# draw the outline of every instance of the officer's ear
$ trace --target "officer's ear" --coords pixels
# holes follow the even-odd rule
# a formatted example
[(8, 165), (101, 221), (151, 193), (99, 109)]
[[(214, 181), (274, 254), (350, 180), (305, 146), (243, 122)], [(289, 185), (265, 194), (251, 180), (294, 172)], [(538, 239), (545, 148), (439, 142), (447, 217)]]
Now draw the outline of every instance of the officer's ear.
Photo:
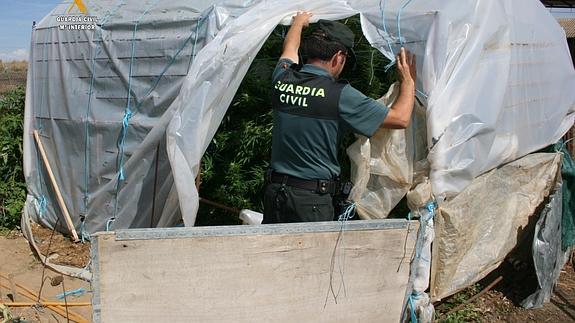
[(341, 56), (339, 51), (332, 56), (329, 63), (331, 68), (337, 68), (340, 63)]

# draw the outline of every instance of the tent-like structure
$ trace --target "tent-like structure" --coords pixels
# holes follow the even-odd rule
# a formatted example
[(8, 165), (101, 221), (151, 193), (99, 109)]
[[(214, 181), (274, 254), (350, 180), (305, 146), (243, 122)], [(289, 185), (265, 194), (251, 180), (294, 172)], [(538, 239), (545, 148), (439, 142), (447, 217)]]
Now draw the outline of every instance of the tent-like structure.
[[(97, 231), (130, 228), (173, 226), (181, 217), (187, 227), (194, 225), (199, 196), (194, 185), (200, 162), (249, 66), (266, 39), (278, 24), (289, 24), (291, 17), (299, 10), (314, 12), (314, 19), (340, 19), (360, 13), (363, 34), (374, 47), (392, 60), (400, 47), (405, 46), (417, 55), (418, 67), (417, 95), (424, 109), (422, 114), (427, 141), (423, 143), (428, 164), (429, 194), (441, 206), (454, 200), (480, 175), (558, 141), (572, 127), (575, 117), (575, 75), (563, 30), (540, 2), (535, 0), (460, 0), (456, 1), (376, 0), (285, 1), (275, 0), (236, 1), (122, 0), (87, 0), (85, 14), (69, 1), (60, 5), (34, 27), (32, 38), (25, 113), (24, 162), (28, 193), (24, 215), (48, 226), (55, 226), (63, 211), (46, 172), (50, 166), (76, 230), (86, 237)], [(558, 162), (552, 158), (539, 161), (555, 170)], [(459, 288), (459, 283), (435, 295), (441, 297)], [(38, 141), (45, 147), (46, 163), (37, 148)], [(415, 154), (407, 157), (415, 172)], [(81, 21), (65, 21), (67, 16), (79, 16)], [(34, 130), (40, 135), (37, 142), (33, 138)], [(552, 187), (547, 180), (541, 187)]]
[(51, 227), (61, 212), (32, 138), (33, 129), (38, 130), (75, 227), (88, 233), (117, 228), (170, 226), (182, 215), (186, 225), (193, 225), (199, 197), (193, 185), (200, 159), (214, 134), (243, 76), (260, 47), (277, 24), (286, 23), (297, 10), (311, 10), (317, 18), (338, 19), (360, 13), (365, 36), (373, 46), (392, 59), (399, 46), (405, 46), (417, 54), (419, 63), (418, 94), (425, 102), (431, 182), (435, 197), (454, 196), (481, 173), (557, 141), (573, 124), (575, 95), (572, 91), (575, 81), (561, 28), (538, 1), (458, 1), (453, 3), (393, 0), (379, 1), (280, 2), (272, 1), (151, 1), (101, 1), (86, 1), (88, 16), (96, 17), (95, 29), (79, 30), (59, 29), (68, 23), (59, 21), (62, 16), (81, 13), (67, 2), (60, 5), (35, 26), (32, 37), (25, 126), (25, 172), (29, 193), (26, 209), (33, 217)]

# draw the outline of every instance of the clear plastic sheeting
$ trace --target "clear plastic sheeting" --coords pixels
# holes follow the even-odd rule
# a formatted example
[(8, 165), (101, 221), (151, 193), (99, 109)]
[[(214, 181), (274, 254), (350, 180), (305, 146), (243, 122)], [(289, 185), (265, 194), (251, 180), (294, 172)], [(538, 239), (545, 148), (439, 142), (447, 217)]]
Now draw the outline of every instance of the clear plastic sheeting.
[(553, 153), (535, 153), (527, 156), (489, 172), (477, 178), (462, 192), (451, 200), (445, 201), (440, 207), (440, 212), (435, 218), (435, 239), (433, 245), (433, 252), (431, 282), (431, 296), (433, 300), (438, 300), (454, 293), (478, 281), (500, 265), (508, 254), (526, 234), (532, 234), (528, 227), (537, 220), (536, 209), (555, 186), (561, 165), (561, 154)]
[(58, 184), (77, 231), (84, 233), (110, 229), (172, 225), (182, 217), (187, 226), (194, 224), (198, 206), (198, 194), (193, 184), (203, 155), (252, 61), (268, 36), (278, 24), (287, 24), (298, 10), (314, 12), (314, 19), (341, 19), (360, 13), (364, 35), (376, 49), (392, 59), (401, 45), (416, 53), (418, 61), (418, 96), (425, 101), (431, 184), (436, 196), (451, 195), (461, 191), (479, 174), (557, 141), (573, 123), (575, 107), (575, 77), (562, 28), (537, 0), (472, 0), (446, 1), (373, 0), (265, 1), (100, 0), (86, 2), (88, 15), (98, 17), (96, 30), (60, 30), (57, 18), (70, 8), (69, 0), (58, 6), (37, 25), (32, 35), (25, 118), (24, 165), (33, 219), (52, 226), (61, 213), (32, 140), (32, 130), (39, 130)]
[(559, 140), (573, 124), (575, 116), (575, 75), (563, 30), (538, 0), (462, 0), (458, 1), (381, 1), (366, 14), (363, 22), (364, 32), (369, 41), (391, 58), (401, 44), (418, 54), (418, 63), (423, 63), (419, 72), (418, 93), (427, 97), (427, 127), (431, 181), (434, 195), (439, 198), (455, 195), (463, 190), (474, 178), (488, 170), (542, 148)]
[[(414, 161), (425, 159), (427, 154), (426, 145), (425, 111), (422, 105), (416, 100), (413, 108), (412, 121), (407, 129), (378, 129), (371, 138), (359, 135), (357, 140), (346, 149), (352, 163), (351, 172), (351, 179), (354, 185), (349, 198), (355, 202), (358, 214), (363, 219), (386, 218), (389, 213), (406, 194), (413, 184), (414, 166)], [(378, 100), (388, 106), (392, 105), (399, 95), (399, 84), (394, 82), (386, 95)]]
[(550, 301), (556, 282), (560, 275), (561, 271), (569, 257), (571, 250), (565, 251), (562, 250), (561, 228), (562, 226), (562, 184), (560, 180), (555, 187), (554, 192), (551, 196), (549, 201), (544, 208), (536, 225), (535, 230), (532, 248), (533, 260), (538, 283), (538, 287), (536, 291), (520, 303), (525, 308), (537, 308)]

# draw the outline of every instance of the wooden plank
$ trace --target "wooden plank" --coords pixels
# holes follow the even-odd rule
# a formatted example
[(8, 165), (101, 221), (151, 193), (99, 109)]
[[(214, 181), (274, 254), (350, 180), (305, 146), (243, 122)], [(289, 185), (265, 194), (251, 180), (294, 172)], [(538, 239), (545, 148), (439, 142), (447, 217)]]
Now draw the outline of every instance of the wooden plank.
[(34, 130), (33, 133), (35, 139), (42, 158), (50, 179), (50, 182), (56, 194), (57, 200), (60, 207), (62, 211), (66, 224), (72, 236), (72, 240), (75, 242), (79, 242), (79, 239), (73, 223), (68, 211), (67, 207), (64, 201), (58, 185), (49, 162), (48, 158), (43, 145), (40, 138), (37, 130)]
[[(123, 232), (119, 237), (116, 233), (98, 234), (93, 245), (94, 262), (94, 320), (104, 322), (155, 322), (167, 319), (174, 322), (399, 322), (408, 284), (410, 267), (418, 227), (417, 223), (408, 226), (371, 229), (360, 226), (340, 232), (335, 221), (332, 230), (323, 229), (315, 233), (311, 228), (323, 224), (275, 225), (253, 226), (255, 235), (237, 228), (223, 235), (216, 229), (208, 230), (204, 228), (166, 229), (150, 229), (129, 234)], [(386, 220), (352, 222), (382, 222)]]

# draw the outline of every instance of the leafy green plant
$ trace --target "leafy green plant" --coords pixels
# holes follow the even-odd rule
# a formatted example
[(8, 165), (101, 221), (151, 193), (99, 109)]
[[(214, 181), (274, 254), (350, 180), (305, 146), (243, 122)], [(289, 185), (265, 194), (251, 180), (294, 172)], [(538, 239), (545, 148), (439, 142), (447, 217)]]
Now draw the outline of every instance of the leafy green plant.
[(22, 163), (23, 146), (22, 141), (25, 92), (23, 88), (19, 87), (0, 98), (0, 143), (0, 229), (13, 229), (20, 223), (20, 216), (25, 200), (25, 186)]
[(470, 299), (470, 298), (479, 293), (482, 287), (479, 283), (477, 283), (460, 292), (455, 294), (446, 300), (441, 305), (436, 308), (435, 315), (437, 321), (449, 323), (466, 322), (477, 322), (481, 321), (481, 311), (472, 305), (474, 304), (468, 304), (459, 310), (452, 313), (448, 312), (464, 303)]

